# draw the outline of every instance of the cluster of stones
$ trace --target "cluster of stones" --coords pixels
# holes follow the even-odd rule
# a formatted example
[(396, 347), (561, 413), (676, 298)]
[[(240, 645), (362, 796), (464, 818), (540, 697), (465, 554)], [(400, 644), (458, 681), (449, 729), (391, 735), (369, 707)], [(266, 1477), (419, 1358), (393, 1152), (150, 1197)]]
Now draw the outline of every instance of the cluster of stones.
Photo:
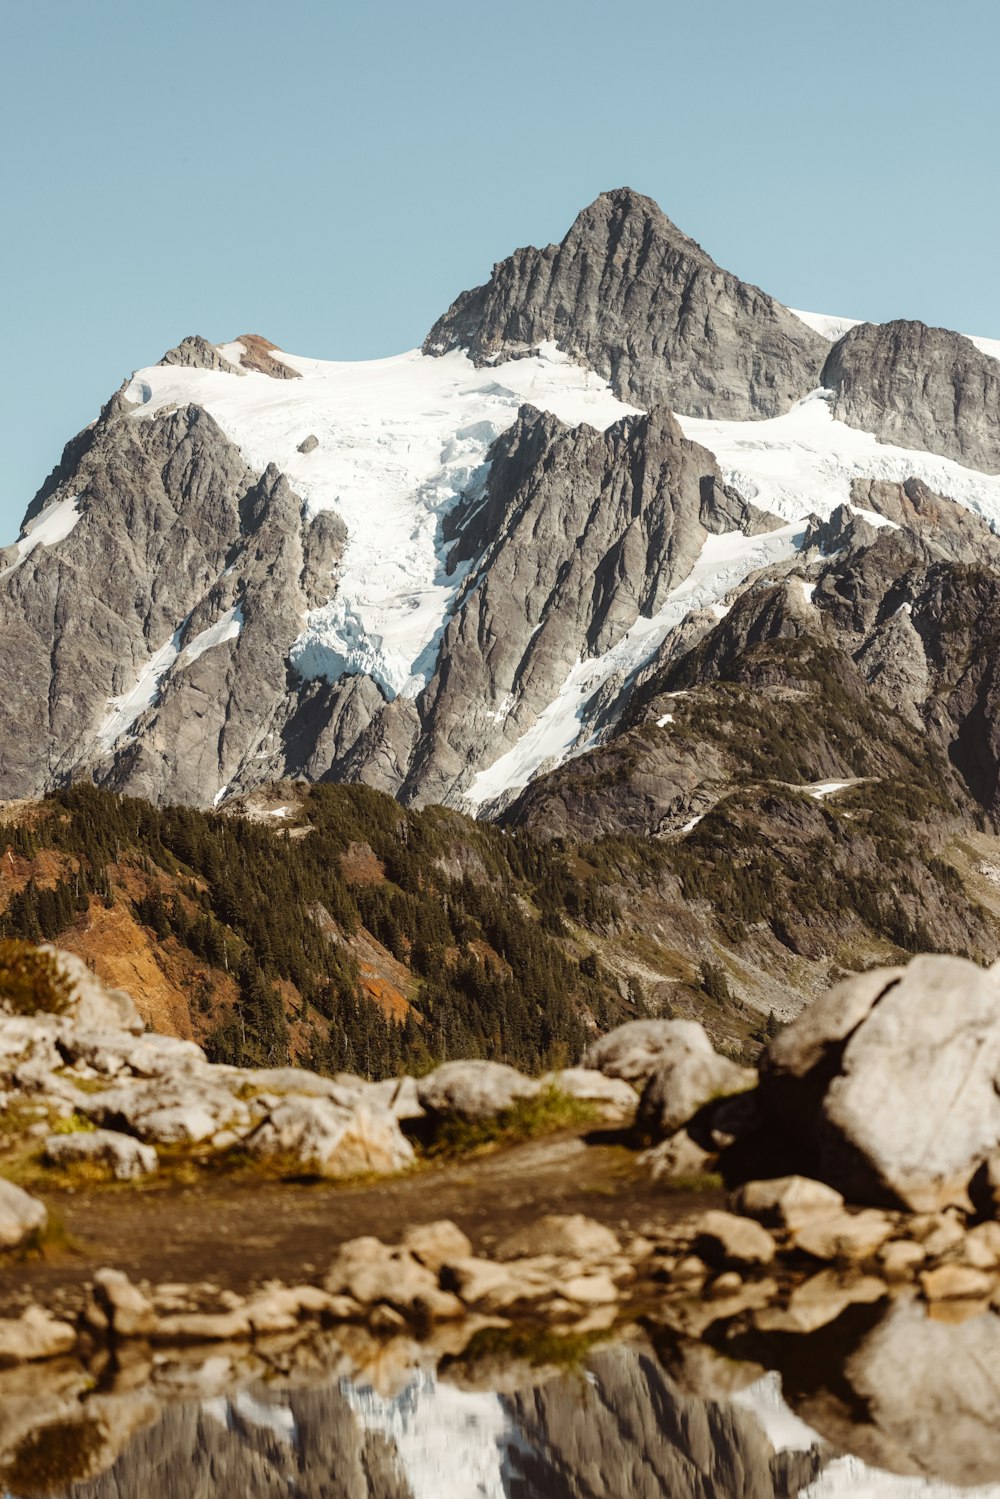
[[(75, 956), (51, 950), (72, 986), (73, 999), (65, 1014), (4, 1015), (0, 996), (0, 1109), (15, 1106), (21, 1134), (40, 1142), (44, 1162), (55, 1168), (97, 1163), (117, 1180), (134, 1180), (157, 1170), (162, 1149), (191, 1151), (204, 1158), (238, 1149), (252, 1158), (331, 1179), (394, 1173), (412, 1166), (416, 1154), (400, 1122), (424, 1117), (475, 1120), (491, 1117), (550, 1087), (585, 1101), (608, 1123), (630, 1123), (636, 1107), (636, 1092), (626, 1084), (586, 1068), (566, 1069), (535, 1080), (499, 1063), (448, 1062), (420, 1081), (406, 1076), (377, 1084), (347, 1073), (328, 1078), (298, 1067), (248, 1069), (211, 1064), (195, 1042), (147, 1032), (129, 995), (106, 987)], [(29, 1211), (21, 1204), (21, 1230), (12, 1204), (6, 1216), (0, 1202), (0, 1247), (11, 1247), (39, 1229), (40, 1205)]]
[(610, 1328), (653, 1245), (638, 1235), (625, 1246), (613, 1231), (581, 1215), (550, 1215), (500, 1242), (489, 1259), (475, 1254), (471, 1241), (451, 1220), (441, 1220), (408, 1228), (397, 1245), (387, 1245), (370, 1236), (342, 1244), (321, 1283), (285, 1286), (275, 1281), (245, 1297), (210, 1286), (139, 1286), (114, 1268), (97, 1272), (77, 1321), (62, 1320), (34, 1305), (17, 1318), (0, 1319), (0, 1365), (44, 1359), (86, 1349), (95, 1342), (141, 1340), (164, 1346), (259, 1339), (358, 1322), (382, 1337), (401, 1332), (423, 1335), (441, 1323), (463, 1323), (465, 1338), (482, 1325), (507, 1326), (512, 1320), (528, 1318), (580, 1332)]

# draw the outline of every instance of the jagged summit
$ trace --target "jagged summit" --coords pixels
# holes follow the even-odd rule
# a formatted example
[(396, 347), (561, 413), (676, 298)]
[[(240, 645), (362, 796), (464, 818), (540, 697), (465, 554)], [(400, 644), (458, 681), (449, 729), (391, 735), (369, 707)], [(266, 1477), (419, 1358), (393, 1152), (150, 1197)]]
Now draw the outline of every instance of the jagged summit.
[(766, 293), (721, 269), (697, 243), (681, 232), (650, 198), (623, 187), (603, 194), (580, 213), (559, 245), (521, 249), (495, 266), (489, 283), (462, 294), (431, 330), (423, 346), (428, 355), (464, 347), (478, 365), (520, 355), (543, 343), (554, 342), (568, 355), (604, 375), (619, 396), (645, 407), (663, 403), (688, 416), (743, 419), (778, 415), (816, 386), (829, 347), (819, 335)]
[[(645, 195), (619, 187), (585, 207), (559, 244), (519, 250), (496, 266), (489, 282), (460, 296), (420, 350), (358, 364), (302, 358), (252, 333), (218, 345), (194, 334), (125, 382), (90, 426), (71, 442), (30, 508), (17, 541), (0, 551), (0, 797), (35, 795), (78, 775), (160, 800), (213, 805), (282, 777), (364, 781), (417, 805), (431, 800), (489, 812), (557, 765), (585, 763), (623, 723), (644, 681), (679, 659), (710, 629), (757, 620), (753, 577), (781, 580), (781, 599), (760, 616), (793, 633), (823, 623), (811, 604), (814, 576), (787, 581), (833, 515), (828, 548), (849, 555), (837, 587), (857, 591), (863, 571), (896, 572), (879, 594), (894, 622), (883, 640), (880, 618), (856, 643), (911, 719), (928, 711), (921, 683), (931, 680), (902, 604), (920, 595), (901, 558), (997, 569), (992, 536), (969, 512), (1000, 525), (1000, 346), (913, 324), (868, 325), (793, 311), (719, 266)], [(642, 791), (641, 806), (661, 805), (655, 785)], [(607, 826), (622, 809), (614, 791)], [(961, 504), (963, 526), (945, 518)]]

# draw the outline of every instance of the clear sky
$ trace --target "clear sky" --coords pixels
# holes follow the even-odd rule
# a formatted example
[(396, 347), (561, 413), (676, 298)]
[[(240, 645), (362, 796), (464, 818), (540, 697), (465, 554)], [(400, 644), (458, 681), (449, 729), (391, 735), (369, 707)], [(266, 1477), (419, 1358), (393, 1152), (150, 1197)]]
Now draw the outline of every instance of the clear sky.
[(577, 211), (604, 189), (627, 184), (651, 196), (722, 264), (794, 306), (880, 320), (901, 315), (1000, 338), (997, 60), (1000, 55), (998, 0), (684, 0), (162, 0), (34, 0), (0, 7), (3, 226), (0, 541), (13, 539), (23, 510), (69, 436), (87, 423), (124, 377), (194, 331), (217, 342), (253, 330), (298, 353), (356, 360), (411, 348), (450, 301), (517, 245), (560, 239)]

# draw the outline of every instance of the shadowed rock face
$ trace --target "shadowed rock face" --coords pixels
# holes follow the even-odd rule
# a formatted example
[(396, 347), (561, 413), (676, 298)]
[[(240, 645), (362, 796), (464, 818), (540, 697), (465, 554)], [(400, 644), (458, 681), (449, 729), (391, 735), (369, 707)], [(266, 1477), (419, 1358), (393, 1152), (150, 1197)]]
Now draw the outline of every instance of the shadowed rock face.
[(590, 1359), (587, 1380), (560, 1379), (514, 1397), (508, 1402), (525, 1444), (512, 1455), (515, 1478), (512, 1492), (527, 1499), (639, 1499), (774, 1499), (795, 1494), (815, 1476), (818, 1465), (814, 1452), (776, 1453), (754, 1415), (730, 1404), (718, 1404), (682, 1393), (653, 1358), (622, 1348), (603, 1350)]
[(280, 1419), (268, 1427), (266, 1394), (251, 1404), (239, 1400), (214, 1402), (223, 1408), (219, 1415), (193, 1405), (165, 1407), (158, 1421), (134, 1438), (107, 1472), (72, 1487), (73, 1499), (116, 1499), (150, 1492), (151, 1475), (156, 1475), (157, 1493), (195, 1499), (266, 1499), (280, 1492), (296, 1499), (413, 1499), (390, 1443), (379, 1434), (363, 1431), (345, 1398), (335, 1389), (293, 1392), (270, 1408), (275, 1416), (290, 1419), (294, 1437), (286, 1436)]
[(829, 345), (772, 297), (718, 267), (700, 246), (678, 230), (652, 201), (627, 188), (605, 193), (582, 212), (559, 245), (521, 249), (497, 265), (488, 284), (462, 294), (429, 333), (423, 351), (433, 354), (464, 346), (479, 365), (519, 354), (547, 340), (606, 376), (619, 395), (646, 407), (662, 403), (688, 415), (723, 419), (776, 416), (815, 386)]
[(1000, 473), (1000, 361), (985, 354), (962, 335), (916, 322), (897, 321), (884, 324), (863, 324), (850, 330), (832, 349), (822, 371), (822, 385), (835, 392), (834, 414), (848, 425), (874, 433), (884, 442), (941, 454), (988, 473)]

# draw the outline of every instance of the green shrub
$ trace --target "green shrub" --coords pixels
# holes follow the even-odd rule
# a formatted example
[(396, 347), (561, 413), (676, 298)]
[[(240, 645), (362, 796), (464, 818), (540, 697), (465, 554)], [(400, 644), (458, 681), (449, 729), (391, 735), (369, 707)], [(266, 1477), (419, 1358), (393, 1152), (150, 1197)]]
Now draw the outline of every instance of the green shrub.
[(0, 939), (0, 1011), (31, 1016), (40, 1012), (61, 1013), (68, 1007), (71, 991), (71, 985), (50, 953), (42, 951), (24, 940)]

